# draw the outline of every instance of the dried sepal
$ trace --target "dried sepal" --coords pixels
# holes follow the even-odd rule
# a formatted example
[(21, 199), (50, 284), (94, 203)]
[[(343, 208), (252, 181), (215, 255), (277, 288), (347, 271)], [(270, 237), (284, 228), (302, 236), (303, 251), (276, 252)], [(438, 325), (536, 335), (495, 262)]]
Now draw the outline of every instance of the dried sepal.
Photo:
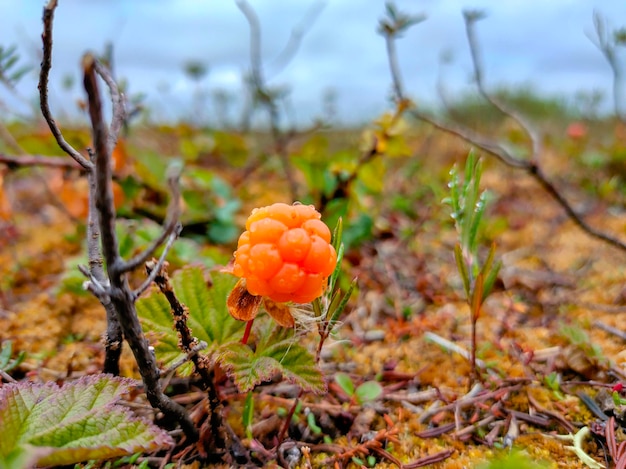
[(249, 321), (255, 318), (261, 303), (262, 297), (253, 295), (247, 291), (246, 281), (243, 277), (237, 283), (229, 295), (227, 301), (227, 308), (232, 317), (238, 320), (245, 321)]

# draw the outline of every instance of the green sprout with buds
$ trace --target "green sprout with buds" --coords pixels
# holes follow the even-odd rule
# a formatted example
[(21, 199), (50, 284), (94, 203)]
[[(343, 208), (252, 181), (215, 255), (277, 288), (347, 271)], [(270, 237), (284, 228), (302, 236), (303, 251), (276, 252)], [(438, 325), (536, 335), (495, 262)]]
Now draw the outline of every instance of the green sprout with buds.
[(495, 244), (492, 244), (485, 260), (481, 261), (479, 257), (479, 239), (486, 207), (487, 197), (485, 192), (480, 192), (480, 181), (482, 173), (482, 167), (479, 160), (474, 152), (470, 152), (466, 161), (464, 176), (462, 182), (455, 165), (450, 172), (450, 180), (448, 184), (450, 195), (443, 201), (451, 206), (452, 210), (451, 216), (454, 220), (459, 239), (454, 249), (454, 253), (457, 269), (462, 279), (464, 290), (471, 314), (471, 351), (470, 358), (472, 370), (472, 379), (479, 376), (476, 366), (476, 327), (480, 314), (482, 305), (491, 292), (501, 266), (501, 261), (495, 261)]

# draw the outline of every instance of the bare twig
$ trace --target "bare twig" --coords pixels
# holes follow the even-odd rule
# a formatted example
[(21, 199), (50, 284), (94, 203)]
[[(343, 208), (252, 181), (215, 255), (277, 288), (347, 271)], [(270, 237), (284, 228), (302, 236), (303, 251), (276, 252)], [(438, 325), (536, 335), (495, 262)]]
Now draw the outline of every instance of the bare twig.
[(150, 352), (148, 342), (144, 335), (136, 312), (133, 293), (125, 275), (127, 271), (121, 268), (124, 264), (119, 253), (118, 239), (115, 230), (115, 221), (116, 217), (111, 180), (112, 176), (109, 133), (102, 116), (102, 106), (96, 74), (96, 59), (88, 53), (83, 59), (84, 85), (87, 95), (95, 152), (95, 202), (102, 241), (102, 250), (107, 266), (107, 273), (109, 280), (108, 293), (125, 337), (133, 353), (143, 380), (148, 400), (152, 406), (159, 409), (168, 418), (179, 423), (188, 439), (195, 442), (198, 438), (198, 432), (185, 409), (171, 400), (163, 392), (159, 384), (159, 372), (154, 355)]
[(608, 333), (612, 334), (625, 341), (626, 341), (626, 331), (617, 328), (604, 323), (598, 320), (596, 320), (592, 325)]
[(168, 170), (168, 184), (170, 189), (171, 195), (170, 203), (167, 210), (167, 216), (161, 233), (146, 250), (142, 252), (133, 258), (125, 262), (119, 259), (118, 267), (121, 273), (131, 271), (142, 265), (150, 259), (158, 248), (178, 229), (181, 210), (180, 203), (180, 193), (179, 180), (182, 169), (181, 164), (172, 164)]
[[(250, 31), (250, 91), (253, 103), (260, 103), (268, 112), (271, 133), (276, 153), (280, 159), (287, 182), (289, 186), (290, 194), (293, 200), (298, 200), (298, 187), (293, 168), (289, 159), (288, 148), (288, 142), (293, 136), (294, 132), (284, 132), (281, 128), (281, 114), (277, 103), (278, 97), (276, 91), (268, 87), (263, 71), (263, 65), (261, 55), (262, 36), (260, 23), (256, 12), (246, 0), (236, 0), (236, 4), (248, 22)], [(288, 45), (281, 60), (290, 59), (299, 44), (306, 29), (301, 24), (294, 32), (290, 40), (295, 46)], [(313, 20), (315, 15), (309, 15), (309, 21)], [(252, 110), (256, 107), (252, 103)]]
[(54, 15), (54, 11), (57, 5), (57, 0), (50, 0), (44, 8), (43, 18), (44, 30), (42, 34), (43, 48), (43, 56), (42, 60), (38, 86), (40, 98), (40, 106), (43, 115), (60, 148), (76, 161), (79, 165), (88, 170), (93, 167), (93, 163), (88, 160), (70, 145), (65, 140), (50, 111), (48, 100), (48, 78), (52, 63), (52, 48), (53, 40), (52, 31)]
[(623, 109), (623, 96), (622, 89), (623, 81), (622, 70), (620, 66), (616, 52), (616, 42), (612, 36), (615, 32), (609, 31), (607, 21), (598, 11), (594, 11), (593, 18), (594, 26), (596, 37), (589, 35), (588, 36), (591, 41), (600, 51), (604, 56), (608, 63), (611, 69), (613, 77), (613, 102), (615, 114), (621, 121), (626, 123), (626, 109)]
[(474, 75), (477, 87), (482, 97), (493, 106), (505, 115), (513, 119), (520, 127), (526, 135), (532, 146), (532, 155), (531, 160), (536, 160), (539, 156), (541, 152), (541, 139), (532, 127), (530, 123), (525, 120), (524, 117), (509, 107), (487, 91), (484, 82), (484, 76), (478, 41), (476, 37), (475, 28), (475, 23), (486, 16), (481, 12), (477, 11), (464, 10), (463, 14), (466, 28), (466, 34), (474, 69)]
[(110, 70), (100, 62), (96, 60), (95, 65), (95, 69), (98, 74), (106, 83), (111, 93), (112, 109), (112, 113), (111, 122), (109, 130), (109, 146), (111, 150), (115, 148), (121, 130), (126, 120), (126, 113), (124, 97), (120, 92), (117, 84), (112, 75)]
[(17, 381), (7, 373), (4, 370), (0, 369), (0, 378), (4, 379), (5, 381), (13, 383), (17, 383)]
[[(428, 123), (439, 130), (458, 137), (475, 146), (509, 166), (523, 170), (539, 183), (544, 190), (558, 203), (572, 221), (582, 230), (590, 236), (606, 243), (626, 253), (626, 242), (593, 227), (586, 222), (554, 184), (544, 173), (538, 162), (540, 147), (539, 139), (529, 125), (492, 98), (487, 98), (499, 109), (517, 122), (527, 133), (531, 139), (533, 153), (529, 160), (522, 160), (511, 154), (505, 147), (493, 140), (461, 126), (445, 123), (415, 108), (411, 108), (411, 114), (417, 119)], [(475, 59), (474, 63), (475, 75), (479, 84), (479, 90), (487, 96), (490, 96), (485, 91), (482, 79), (482, 70), (478, 61), (479, 56), (477, 43), (473, 35), (472, 23), (476, 20), (470, 18), (468, 35), (471, 41), (472, 58)], [(407, 99), (401, 85), (400, 77), (393, 77), (400, 73), (399, 68), (393, 66), (389, 68), (395, 86), (400, 88), (397, 92), (396, 99), (403, 102)], [(387, 34), (383, 36), (387, 42), (395, 42), (396, 36), (392, 34)], [(388, 52), (395, 55), (395, 47), (387, 46)], [(390, 59), (390, 64), (396, 63), (396, 59)]]
[[(201, 351), (206, 349), (208, 346), (207, 342), (201, 341), (195, 346), (184, 356), (172, 363), (167, 369), (162, 371), (162, 375), (167, 375), (173, 372), (192, 359), (192, 357)], [(205, 395), (201, 392), (202, 396)]]
[(151, 266), (152, 266), (145, 281), (137, 288), (133, 292), (135, 299), (139, 298), (142, 293), (146, 291), (149, 286), (150, 286), (166, 263), (165, 260), (170, 249), (182, 230), (182, 224), (178, 223), (174, 231), (170, 234), (162, 253), (157, 262), (150, 261)]
[(85, 168), (77, 165), (76, 160), (68, 160), (67, 157), (21, 154), (18, 156), (0, 153), (0, 163), (4, 163), (11, 167), (24, 167), (41, 166), (59, 168), (66, 168), (70, 169), (75, 168), (84, 170)]
[(170, 305), (175, 324), (174, 325), (179, 337), (179, 346), (190, 358), (194, 365), (195, 370), (200, 376), (202, 389), (206, 391), (210, 410), (211, 442), (204, 442), (209, 447), (225, 450), (226, 444), (225, 424), (222, 418), (223, 408), (215, 384), (214, 369), (207, 356), (193, 353), (199, 342), (193, 335), (187, 323), (189, 312), (188, 307), (180, 302), (175, 293), (166, 270), (167, 266), (154, 260), (146, 263), (146, 269), (149, 279), (151, 276)]
[(316, 0), (311, 6), (302, 19), (292, 30), (288, 41), (283, 49), (272, 62), (270, 65), (273, 69), (274, 74), (279, 72), (291, 61), (297, 52), (302, 42), (303, 38), (310, 29), (319, 15), (320, 15), (326, 4), (325, 0)]
[[(50, 112), (48, 101), (48, 79), (51, 66), (54, 12), (57, 5), (57, 0), (50, 0), (44, 8), (43, 18), (44, 30), (42, 35), (43, 47), (43, 56), (39, 79), (40, 102), (42, 113), (59, 146), (83, 169), (88, 172), (89, 184), (89, 205), (87, 229), (87, 247), (89, 263), (89, 277), (99, 284), (104, 284), (106, 280), (101, 252), (99, 219), (94, 195), (96, 190), (95, 167), (91, 152), (89, 161), (65, 141)], [(104, 340), (105, 354), (104, 372), (111, 373), (115, 375), (119, 374), (119, 359), (121, 354), (122, 332), (114, 306), (106, 293), (98, 296), (105, 309), (107, 321), (107, 329)], [(14, 164), (27, 164), (64, 167), (58, 159), (35, 156), (22, 155)], [(116, 96), (117, 86), (113, 83), (106, 82), (111, 90), (112, 97)], [(119, 118), (120, 112), (114, 112), (114, 119)], [(119, 107), (114, 99), (114, 110)]]
[[(102, 284), (109, 284), (104, 268), (102, 253), (100, 245), (100, 236), (99, 217), (96, 205), (96, 180), (94, 172), (90, 171), (88, 175), (89, 188), (88, 201), (87, 245), (89, 268), (89, 272), (92, 278)], [(104, 336), (105, 357), (103, 369), (103, 373), (110, 373), (114, 375), (119, 375), (120, 370), (119, 365), (122, 349), (123, 339), (123, 332), (115, 308), (108, 295), (99, 298), (101, 303), (104, 307), (107, 321), (107, 329)]]

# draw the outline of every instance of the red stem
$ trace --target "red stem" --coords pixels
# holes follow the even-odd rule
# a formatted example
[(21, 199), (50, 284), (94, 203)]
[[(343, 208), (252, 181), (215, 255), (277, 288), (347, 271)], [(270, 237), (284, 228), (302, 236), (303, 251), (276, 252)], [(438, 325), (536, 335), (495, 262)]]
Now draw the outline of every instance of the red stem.
[(253, 318), (246, 323), (246, 326), (243, 337), (240, 342), (245, 345), (248, 341), (251, 331), (254, 320)]

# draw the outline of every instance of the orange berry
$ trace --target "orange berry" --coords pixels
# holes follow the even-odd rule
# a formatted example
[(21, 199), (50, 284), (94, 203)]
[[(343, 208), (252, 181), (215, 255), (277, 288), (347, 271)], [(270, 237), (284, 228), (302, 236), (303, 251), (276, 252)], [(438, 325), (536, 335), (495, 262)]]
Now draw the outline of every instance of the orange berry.
[(238, 248), (242, 246), (242, 245), (249, 244), (250, 242), (250, 235), (249, 231), (244, 231), (240, 236), (238, 240), (238, 244), (237, 246)]
[(325, 242), (330, 243), (331, 239), (331, 233), (328, 227), (325, 223), (318, 219), (311, 219), (306, 221), (302, 224), (302, 228), (312, 235), (316, 235), (323, 239)]
[(259, 296), (269, 296), (273, 291), (269, 285), (270, 284), (266, 281), (254, 276), (247, 277), (247, 289), (252, 295)]
[(265, 219), (258, 220), (251, 224), (249, 231), (250, 244), (267, 243), (276, 243), (284, 232), (288, 230), (286, 225), (278, 221), (270, 218), (263, 218)]
[(302, 267), (308, 272), (315, 273), (321, 273), (326, 276), (330, 275), (334, 269), (334, 265), (333, 261), (336, 262), (336, 255), (333, 247), (317, 235), (313, 235), (311, 238), (312, 244), (306, 257), (302, 263)]
[(311, 239), (307, 231), (301, 228), (293, 228), (283, 233), (278, 243), (278, 249), (283, 260), (290, 262), (301, 262), (306, 256), (311, 246)]
[(240, 277), (248, 277), (248, 268), (249, 254), (250, 248), (249, 244), (244, 244), (238, 248), (238, 249), (235, 253), (235, 261), (233, 269), (234, 274)]
[(272, 244), (256, 244), (250, 248), (250, 251), (248, 263), (248, 271), (253, 275), (264, 280), (268, 280), (278, 272), (283, 265), (283, 257), (282, 259), (278, 248)]
[(305, 280), (305, 274), (297, 264), (289, 263), (284, 263), (280, 270), (268, 281), (270, 286), (276, 293), (291, 293), (296, 292)]
[(334, 270), (337, 259), (336, 252), (330, 243), (331, 237), (330, 229), (321, 221), (321, 215), (310, 205), (277, 203), (270, 206), (254, 209), (246, 223), (246, 231), (239, 237), (232, 273), (246, 280), (246, 287), (249, 293), (256, 296), (263, 296), (277, 303), (293, 301), (300, 303), (308, 303), (323, 294), (328, 277)]
[(294, 295), (293, 301), (299, 303), (307, 303), (312, 301), (323, 293), (324, 285), (325, 287), (326, 277), (318, 273), (316, 274), (306, 274), (305, 280), (298, 290), (296, 295)]

